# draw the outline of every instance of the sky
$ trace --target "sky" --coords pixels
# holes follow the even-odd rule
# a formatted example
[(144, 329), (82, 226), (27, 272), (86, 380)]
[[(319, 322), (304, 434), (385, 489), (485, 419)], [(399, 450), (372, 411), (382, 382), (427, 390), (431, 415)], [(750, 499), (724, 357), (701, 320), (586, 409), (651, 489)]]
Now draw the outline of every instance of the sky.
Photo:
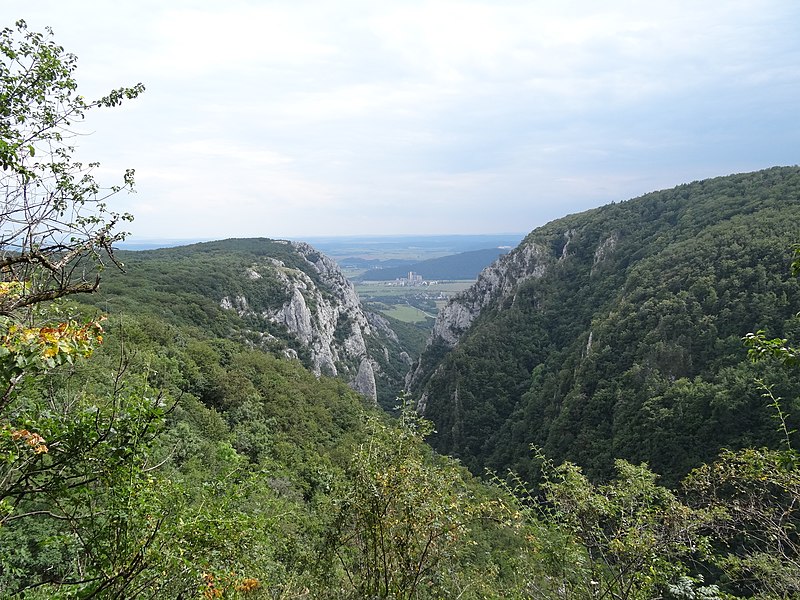
[(97, 175), (101, 182), (118, 183), (125, 168), (136, 168), (137, 194), (116, 196), (111, 208), (133, 213), (132, 239), (211, 239), (258, 236), (299, 239), (307, 236), (429, 234), (524, 233), (558, 217), (700, 179), (800, 162), (800, 4), (794, 0), (671, 0), (667, 2), (608, 0), (169, 0), (2, 0), (3, 27), (23, 17), (34, 32), (52, 26), (55, 41), (77, 56), (79, 92), (91, 100), (116, 87), (144, 82), (146, 93), (121, 107), (92, 111), (80, 126), (78, 156), (102, 163)]

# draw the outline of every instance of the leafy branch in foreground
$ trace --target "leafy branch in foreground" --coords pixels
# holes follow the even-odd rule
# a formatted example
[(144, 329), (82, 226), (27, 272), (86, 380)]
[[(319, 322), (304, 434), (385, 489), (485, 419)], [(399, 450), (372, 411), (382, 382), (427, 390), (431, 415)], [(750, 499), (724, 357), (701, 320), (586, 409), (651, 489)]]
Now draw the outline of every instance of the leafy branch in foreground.
[(78, 358), (87, 358), (102, 341), (101, 318), (82, 322), (63, 315), (51, 302), (68, 295), (96, 291), (106, 261), (122, 268), (114, 258), (112, 244), (126, 237), (116, 226), (133, 218), (129, 214), (110, 211), (106, 201), (123, 190), (134, 191), (133, 169), (124, 173), (122, 183), (103, 188), (92, 173), (100, 163), (84, 164), (75, 159), (74, 126), (93, 108), (118, 106), (123, 100), (137, 97), (144, 89), (141, 84), (115, 90), (95, 101), (87, 101), (78, 92), (74, 74), (78, 60), (53, 41), (53, 31), (31, 32), (23, 20), (0, 32), (0, 217), (0, 551), (0, 590), (4, 597), (135, 596), (168, 508), (153, 486), (147, 457), (165, 418), (159, 394), (152, 395), (140, 376), (126, 374), (123, 359), (117, 372), (106, 372), (107, 382), (93, 392), (71, 384), (72, 367)]
[(760, 330), (755, 333), (749, 333), (744, 336), (743, 341), (748, 350), (748, 355), (755, 361), (770, 357), (776, 358), (788, 367), (793, 367), (800, 366), (800, 353), (797, 349), (790, 345), (788, 339), (780, 338), (768, 339), (765, 331)]
[(78, 59), (52, 40), (52, 30), (47, 29), (45, 34), (28, 31), (26, 23), (20, 19), (14, 27), (0, 30), (0, 167), (0, 194), (4, 195), (0, 215), (0, 272), (3, 282), (22, 286), (17, 294), (5, 294), (0, 300), (0, 316), (16, 317), (21, 309), (71, 294), (95, 291), (99, 283), (97, 272), (104, 267), (106, 259), (120, 267), (114, 259), (112, 245), (127, 235), (115, 229), (120, 223), (133, 220), (130, 214), (110, 211), (106, 203), (110, 197), (124, 190), (133, 191), (135, 174), (131, 168), (125, 172), (122, 183), (103, 189), (92, 173), (100, 163), (84, 164), (74, 159), (75, 148), (69, 141), (78, 134), (71, 128), (93, 108), (118, 106), (124, 99), (133, 99), (145, 90), (142, 84), (114, 90), (102, 98), (89, 102), (79, 95), (74, 77)]
[[(795, 367), (800, 366), (800, 350), (789, 344), (789, 340), (784, 338), (768, 338), (765, 331), (760, 330), (755, 333), (748, 333), (743, 337), (743, 341), (748, 350), (748, 355), (754, 362), (769, 357), (774, 357), (788, 367)], [(800, 244), (794, 244), (792, 247), (793, 259), (790, 266), (791, 275), (795, 277), (800, 276)]]
[(403, 403), (399, 427), (392, 427), (374, 416), (367, 416), (368, 440), (356, 450), (348, 470), (346, 484), (339, 497), (329, 547), (344, 572), (348, 585), (342, 590), (346, 597), (409, 599), (423, 597), (447, 585), (448, 571), (469, 548), (468, 537), (473, 526), (492, 512), (493, 504), (476, 500), (465, 483), (463, 474), (453, 462), (425, 455), (423, 438), (432, 431), (430, 423), (419, 417), (408, 403)]
[(662, 597), (672, 588), (687, 587), (693, 595), (688, 597), (718, 598), (716, 586), (705, 586), (701, 575), (691, 571), (689, 565), (696, 559), (706, 556), (711, 548), (704, 531), (715, 516), (710, 511), (694, 509), (680, 501), (675, 493), (657, 483), (657, 476), (644, 465), (634, 465), (622, 460), (615, 461), (617, 475), (612, 481), (601, 485), (591, 483), (577, 465), (568, 462), (556, 465), (535, 448), (541, 467), (542, 478), (538, 492), (533, 491), (518, 477), (511, 475), (511, 483), (495, 478), (495, 482), (517, 499), (516, 517), (529, 542), (528, 552), (533, 558), (533, 567), (527, 587), (534, 598), (593, 598), (638, 599)]

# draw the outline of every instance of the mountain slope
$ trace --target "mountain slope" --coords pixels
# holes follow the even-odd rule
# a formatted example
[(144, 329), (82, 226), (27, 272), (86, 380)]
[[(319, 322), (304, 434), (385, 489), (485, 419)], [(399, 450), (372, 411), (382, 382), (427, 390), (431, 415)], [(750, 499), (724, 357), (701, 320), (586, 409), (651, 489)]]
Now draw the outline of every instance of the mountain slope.
[(364, 311), (353, 287), (333, 261), (305, 243), (263, 239), (243, 239), (195, 244), (182, 247), (136, 252), (120, 252), (117, 257), (128, 265), (128, 274), (109, 273), (94, 303), (106, 312), (151, 313), (177, 324), (201, 328), (211, 335), (241, 339), (269, 351), (297, 358), (316, 373), (342, 377), (367, 397), (389, 404), (393, 402), (408, 365), (397, 338), (383, 317)]
[[(747, 332), (763, 328), (776, 336), (799, 327), (800, 291), (787, 272), (789, 244), (800, 239), (800, 169), (792, 167), (701, 181), (560, 219), (533, 231), (520, 246), (483, 272), (474, 286), (452, 300), (439, 314), (432, 337), (408, 383), (425, 415), (435, 422), (438, 433), (430, 439), (437, 449), (456, 455), (478, 473), (485, 467), (530, 470), (529, 443), (541, 446), (550, 457), (577, 461), (593, 476), (608, 477), (614, 457), (648, 462), (671, 483), (696, 465), (715, 456), (721, 447), (777, 443), (773, 425), (753, 381), (756, 371), (749, 364), (739, 338)], [(774, 371), (764, 374), (786, 398), (800, 395), (797, 384)]]

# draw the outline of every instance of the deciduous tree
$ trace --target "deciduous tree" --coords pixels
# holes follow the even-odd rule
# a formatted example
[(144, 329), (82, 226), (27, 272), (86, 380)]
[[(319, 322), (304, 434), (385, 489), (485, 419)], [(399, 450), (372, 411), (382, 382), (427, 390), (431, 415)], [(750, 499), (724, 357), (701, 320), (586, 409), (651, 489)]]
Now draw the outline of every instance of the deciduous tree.
[(123, 190), (132, 191), (134, 186), (134, 170), (127, 170), (119, 184), (103, 187), (93, 174), (99, 163), (82, 163), (76, 159), (73, 142), (77, 134), (73, 128), (91, 109), (118, 106), (124, 100), (137, 97), (144, 89), (143, 84), (115, 89), (100, 99), (89, 101), (79, 94), (75, 77), (77, 58), (55, 43), (50, 28), (44, 34), (30, 31), (21, 19), (14, 28), (4, 28), (0, 34), (0, 168), (0, 193), (4, 197), (0, 212), (0, 270), (3, 282), (22, 285), (17, 293), (0, 296), (0, 316), (18, 318), (21, 309), (71, 294), (96, 290), (99, 282), (97, 271), (109, 260), (114, 263), (112, 245), (126, 235), (117, 229), (119, 223), (132, 220), (131, 215), (110, 210), (106, 200)]

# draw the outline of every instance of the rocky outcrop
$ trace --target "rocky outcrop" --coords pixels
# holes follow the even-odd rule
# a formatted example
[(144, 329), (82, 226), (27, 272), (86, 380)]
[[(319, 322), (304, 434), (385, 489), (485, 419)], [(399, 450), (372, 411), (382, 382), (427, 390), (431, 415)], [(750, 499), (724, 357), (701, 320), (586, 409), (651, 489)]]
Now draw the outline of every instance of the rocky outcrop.
[(303, 343), (307, 345), (311, 344), (314, 338), (314, 330), (312, 326), (312, 315), (299, 286), (291, 286), (292, 295), (291, 298), (280, 310), (273, 314), (269, 315), (272, 319), (285, 325), (287, 329), (295, 334)]
[(220, 303), (221, 308), (225, 310), (235, 310), (240, 317), (248, 313), (250, 309), (248, 305), (247, 300), (244, 296), (237, 295), (232, 297), (225, 296)]
[(595, 250), (591, 271), (591, 275), (594, 275), (599, 267), (607, 258), (613, 254), (619, 241), (619, 234), (614, 233), (601, 242)]
[[(291, 247), (301, 260), (290, 266), (277, 258), (265, 257), (248, 268), (242, 276), (258, 285), (263, 280), (278, 281), (285, 292), (287, 300), (277, 307), (270, 307), (257, 311), (244, 295), (236, 295), (223, 297), (219, 305), (224, 309), (235, 310), (239, 316), (256, 315), (283, 327), (308, 350), (312, 369), (317, 375), (344, 376), (352, 387), (373, 401), (377, 399), (375, 366), (369, 358), (368, 339), (375, 337), (375, 330), (380, 330), (387, 339), (398, 340), (387, 321), (376, 315), (366, 315), (353, 286), (334, 261), (304, 242), (290, 242)], [(382, 355), (389, 352), (385, 347), (379, 349)]]
[(440, 340), (450, 347), (456, 346), (459, 338), (469, 327), (484, 307), (496, 300), (509, 294), (520, 282), (533, 278), (540, 278), (554, 259), (543, 247), (531, 242), (520, 246), (512, 252), (501, 257), (493, 264), (483, 270), (473, 286), (452, 298), (440, 311), (435, 322), (430, 343)]
[[(530, 240), (524, 242), (511, 252), (501, 257), (494, 263), (481, 272), (476, 282), (468, 289), (455, 296), (439, 311), (426, 349), (415, 368), (411, 369), (405, 379), (406, 390), (415, 391), (422, 389), (436, 367), (436, 358), (432, 364), (427, 355), (431, 347), (444, 346), (449, 349), (456, 347), (462, 335), (467, 332), (474, 321), (487, 306), (513, 295), (520, 284), (527, 280), (541, 278), (551, 265), (567, 256), (566, 249), (575, 233), (571, 231), (567, 231), (564, 236), (566, 241), (564, 248), (557, 257), (544, 247)], [(424, 412), (428, 394), (424, 391), (418, 402), (418, 411)]]
[(391, 327), (387, 319), (378, 313), (367, 312), (366, 315), (368, 321), (372, 327), (381, 332), (389, 339), (396, 343), (400, 343), (397, 335)]
[(371, 362), (368, 358), (364, 358), (361, 362), (355, 379), (352, 387), (367, 398), (371, 398), (373, 402), (377, 402), (377, 391), (374, 368)]

